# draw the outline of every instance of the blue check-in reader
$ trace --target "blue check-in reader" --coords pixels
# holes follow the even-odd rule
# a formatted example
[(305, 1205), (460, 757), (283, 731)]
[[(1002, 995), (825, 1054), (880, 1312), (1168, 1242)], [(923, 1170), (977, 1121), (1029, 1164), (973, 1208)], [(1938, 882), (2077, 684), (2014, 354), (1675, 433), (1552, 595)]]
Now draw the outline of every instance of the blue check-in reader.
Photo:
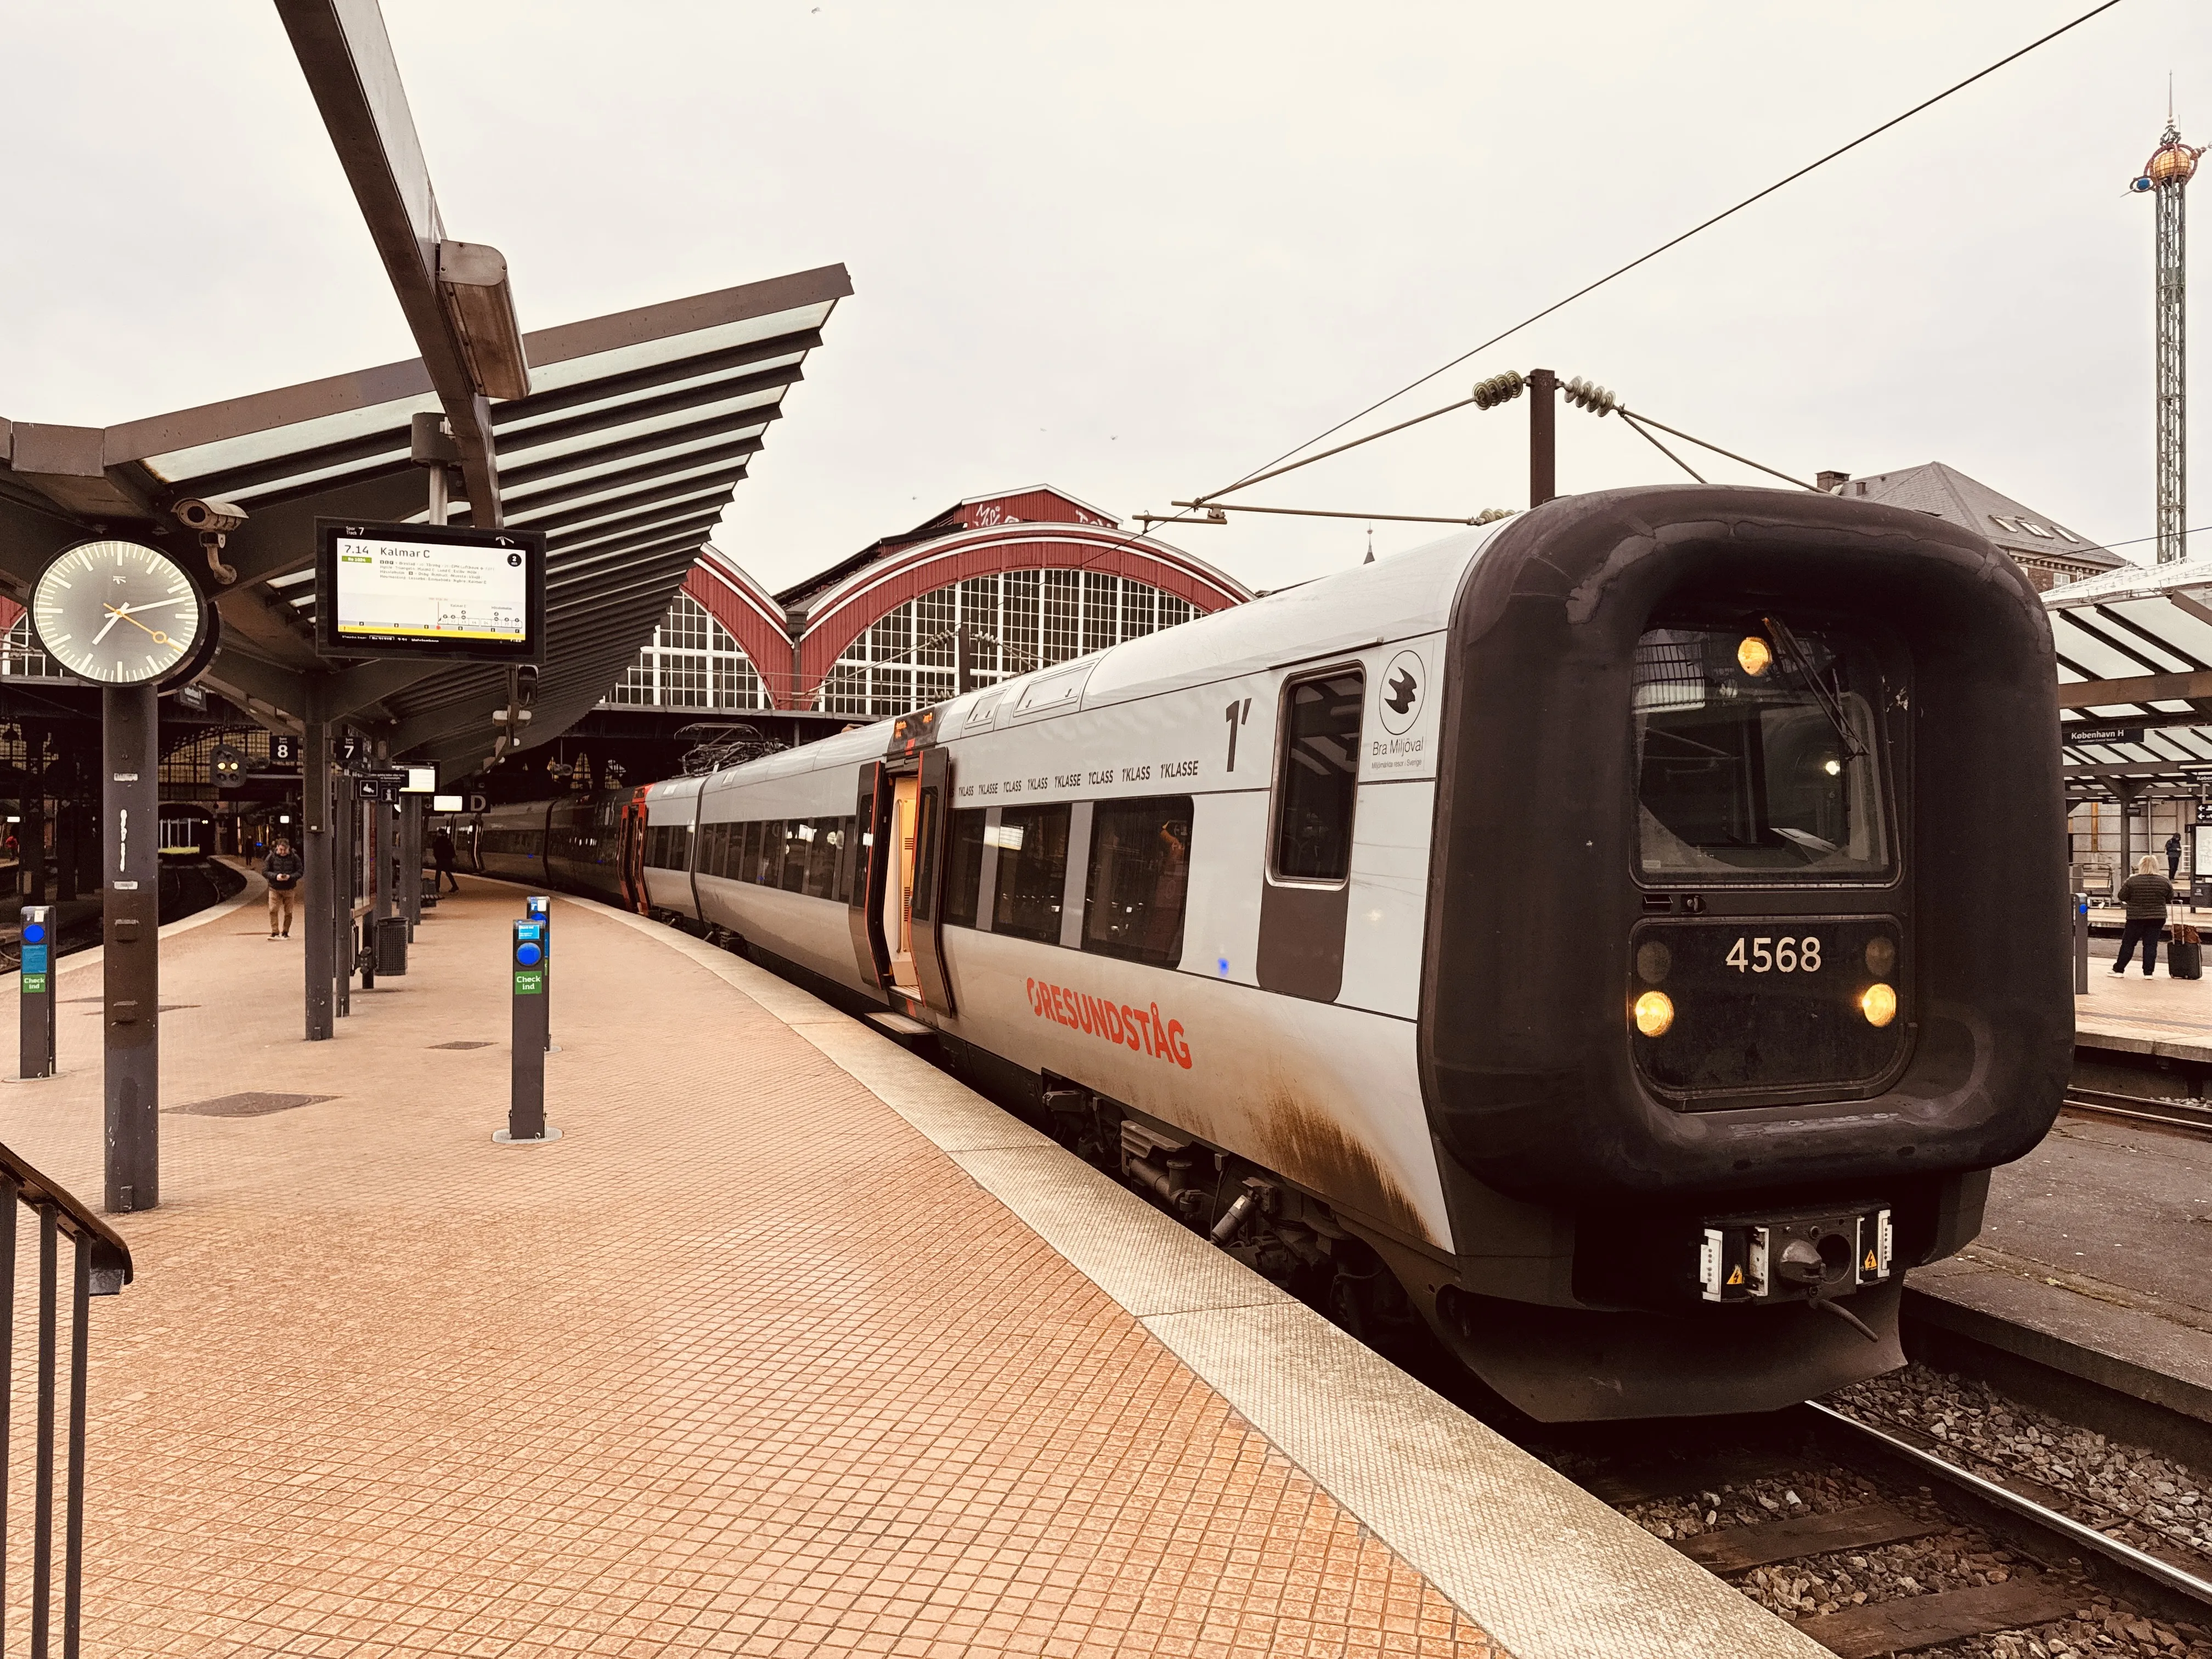
[(545, 988), (545, 947), (544, 923), (525, 921), (514, 924), (514, 992), (518, 996), (543, 996)]
[(543, 990), (548, 1003), (545, 1022), (545, 1046), (550, 1050), (550, 896), (530, 896), (526, 898), (526, 917), (539, 925), (542, 930), (540, 939), (542, 954), (541, 960), (546, 971)]
[(54, 906), (26, 906), (22, 908), (19, 984), (20, 1078), (49, 1077), (55, 1074), (56, 1016), (52, 955), (57, 922)]
[(505, 1144), (535, 1144), (558, 1139), (559, 1131), (547, 1125), (544, 1119), (544, 1073), (548, 1025), (546, 991), (549, 925), (539, 920), (514, 921), (510, 947), (511, 999), (511, 1089), (508, 1122), (493, 1139)]

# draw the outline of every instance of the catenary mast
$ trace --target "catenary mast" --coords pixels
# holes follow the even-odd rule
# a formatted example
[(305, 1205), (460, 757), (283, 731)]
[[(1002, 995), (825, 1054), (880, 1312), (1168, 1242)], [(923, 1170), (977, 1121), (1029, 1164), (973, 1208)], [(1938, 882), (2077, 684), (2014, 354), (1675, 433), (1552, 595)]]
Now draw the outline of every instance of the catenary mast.
[(2156, 423), (2157, 559), (2161, 563), (2179, 560), (2185, 556), (2186, 506), (2185, 317), (2185, 192), (2203, 149), (2184, 144), (2170, 112), (2163, 139), (2131, 188), (2154, 197), (2155, 216)]

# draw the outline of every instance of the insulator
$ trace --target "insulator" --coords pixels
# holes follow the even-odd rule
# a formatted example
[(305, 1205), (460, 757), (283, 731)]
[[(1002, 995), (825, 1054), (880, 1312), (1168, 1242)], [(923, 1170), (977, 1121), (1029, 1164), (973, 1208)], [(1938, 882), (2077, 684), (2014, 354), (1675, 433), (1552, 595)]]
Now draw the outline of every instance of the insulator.
[(1561, 391), (1570, 404), (1594, 413), (1601, 417), (1619, 408), (1619, 399), (1611, 390), (1577, 376), (1563, 384)]
[(1479, 407), (1486, 410), (1512, 400), (1521, 394), (1525, 384), (1522, 375), (1518, 371), (1507, 371), (1478, 382), (1473, 388), (1472, 398)]

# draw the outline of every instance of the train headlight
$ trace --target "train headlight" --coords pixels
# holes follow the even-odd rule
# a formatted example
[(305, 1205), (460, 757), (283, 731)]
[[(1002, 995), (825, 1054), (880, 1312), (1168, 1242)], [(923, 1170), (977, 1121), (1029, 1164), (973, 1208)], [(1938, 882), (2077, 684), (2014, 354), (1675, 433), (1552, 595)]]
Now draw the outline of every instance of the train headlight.
[(1897, 998), (1893, 988), (1887, 983), (1877, 982), (1868, 988), (1859, 1000), (1859, 1006), (1869, 1024), (1878, 1028), (1884, 1027), (1892, 1022), (1897, 1013)]
[(1670, 1029), (1675, 1015), (1672, 1000), (1663, 992), (1650, 989), (1639, 995), (1633, 1006), (1633, 1017), (1638, 1029), (1642, 1035), (1654, 1038), (1662, 1036)]
[(1736, 659), (1743, 672), (1753, 678), (1761, 677), (1772, 663), (1771, 647), (1763, 637), (1754, 635), (1743, 637), (1737, 648)]

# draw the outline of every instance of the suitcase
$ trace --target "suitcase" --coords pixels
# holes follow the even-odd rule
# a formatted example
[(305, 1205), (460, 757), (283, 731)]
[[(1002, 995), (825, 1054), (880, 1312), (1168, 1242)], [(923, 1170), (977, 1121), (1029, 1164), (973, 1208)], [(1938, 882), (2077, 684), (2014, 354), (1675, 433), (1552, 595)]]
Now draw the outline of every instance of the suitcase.
[(2168, 975), (2172, 978), (2191, 980), (2201, 979), (2203, 947), (2198, 928), (2169, 908)]

